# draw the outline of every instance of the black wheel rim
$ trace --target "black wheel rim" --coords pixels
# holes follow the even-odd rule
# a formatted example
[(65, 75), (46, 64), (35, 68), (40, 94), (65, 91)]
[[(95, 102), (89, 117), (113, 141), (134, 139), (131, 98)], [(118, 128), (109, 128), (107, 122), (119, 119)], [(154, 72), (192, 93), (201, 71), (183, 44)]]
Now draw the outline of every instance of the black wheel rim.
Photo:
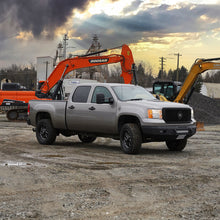
[(130, 149), (132, 146), (132, 139), (130, 134), (128, 133), (130, 132), (125, 131), (123, 137), (123, 145), (126, 149)]
[(47, 139), (48, 137), (48, 131), (46, 126), (44, 125), (43, 124), (40, 128), (40, 129), (39, 133), (41, 138), (43, 139)]

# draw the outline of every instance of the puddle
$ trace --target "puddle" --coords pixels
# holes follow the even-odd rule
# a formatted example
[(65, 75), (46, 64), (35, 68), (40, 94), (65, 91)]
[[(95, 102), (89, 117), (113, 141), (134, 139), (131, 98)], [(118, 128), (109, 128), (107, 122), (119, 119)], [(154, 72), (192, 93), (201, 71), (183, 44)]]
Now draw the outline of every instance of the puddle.
[(123, 164), (125, 163), (117, 162), (96, 162), (96, 164)]
[(35, 166), (42, 167), (46, 167), (45, 165), (38, 163), (21, 162), (13, 161), (7, 161), (3, 163), (0, 163), (0, 166), (9, 167), (9, 166), (22, 167)]
[(43, 155), (40, 157), (51, 158), (64, 158), (66, 156), (60, 155)]

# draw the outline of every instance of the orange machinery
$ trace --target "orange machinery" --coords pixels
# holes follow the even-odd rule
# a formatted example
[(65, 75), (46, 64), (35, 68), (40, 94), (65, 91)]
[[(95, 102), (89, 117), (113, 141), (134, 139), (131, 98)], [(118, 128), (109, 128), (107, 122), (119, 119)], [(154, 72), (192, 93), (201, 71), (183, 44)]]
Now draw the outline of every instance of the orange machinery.
[[(128, 46), (124, 44), (122, 47), (121, 54), (114, 54), (102, 56), (98, 54), (112, 50), (118, 48), (107, 49), (86, 55), (76, 57), (63, 60), (59, 63), (50, 75), (47, 80), (42, 82), (41, 86), (39, 91), (4, 91), (0, 90), (0, 106), (4, 106), (7, 107), (14, 104), (14, 109), (8, 108), (7, 114), (8, 120), (15, 120), (19, 118), (23, 114), (27, 113), (27, 105), (29, 100), (40, 99), (58, 99), (58, 92), (65, 76), (71, 71), (77, 69), (115, 63), (120, 63), (122, 71), (121, 77), (123, 77), (125, 83), (128, 84), (132, 82), (133, 76), (136, 84), (136, 77), (134, 73), (134, 62), (132, 52)], [(53, 86), (56, 88), (52, 90)], [(98, 55), (99, 56), (93, 56)]]

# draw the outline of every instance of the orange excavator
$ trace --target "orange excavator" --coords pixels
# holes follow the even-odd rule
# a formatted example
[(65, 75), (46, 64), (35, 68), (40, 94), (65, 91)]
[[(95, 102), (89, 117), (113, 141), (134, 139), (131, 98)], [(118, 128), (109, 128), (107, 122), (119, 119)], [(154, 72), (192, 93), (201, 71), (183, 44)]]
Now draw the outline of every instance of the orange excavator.
[(135, 84), (137, 84), (136, 76), (135, 71), (135, 66), (131, 49), (125, 44), (120, 47), (121, 49), (121, 54), (115, 54), (100, 56), (100, 53), (106, 52), (111, 50), (118, 49), (119, 47), (110, 49), (106, 49), (96, 52), (63, 60), (56, 67), (50, 75), (46, 81), (40, 81), (39, 91), (4, 91), (0, 90), (0, 106), (2, 109), (7, 111), (7, 118), (10, 120), (19, 120), (20, 118), (24, 118), (27, 112), (27, 105), (30, 100), (47, 99), (49, 100), (54, 99), (62, 99), (62, 84), (65, 77), (69, 72), (81, 68), (90, 67), (115, 63), (120, 63), (122, 72), (121, 76), (124, 80), (124, 83), (129, 84), (131, 83), (134, 75)]

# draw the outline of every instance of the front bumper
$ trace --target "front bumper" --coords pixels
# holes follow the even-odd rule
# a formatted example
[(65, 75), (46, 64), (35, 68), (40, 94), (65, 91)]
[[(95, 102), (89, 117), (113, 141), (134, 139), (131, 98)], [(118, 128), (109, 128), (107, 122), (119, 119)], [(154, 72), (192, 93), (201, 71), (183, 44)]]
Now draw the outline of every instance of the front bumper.
[(142, 126), (142, 132), (144, 141), (164, 141), (171, 140), (184, 139), (189, 137), (195, 134), (196, 132), (196, 124), (191, 124), (189, 125), (168, 125), (160, 126)]

